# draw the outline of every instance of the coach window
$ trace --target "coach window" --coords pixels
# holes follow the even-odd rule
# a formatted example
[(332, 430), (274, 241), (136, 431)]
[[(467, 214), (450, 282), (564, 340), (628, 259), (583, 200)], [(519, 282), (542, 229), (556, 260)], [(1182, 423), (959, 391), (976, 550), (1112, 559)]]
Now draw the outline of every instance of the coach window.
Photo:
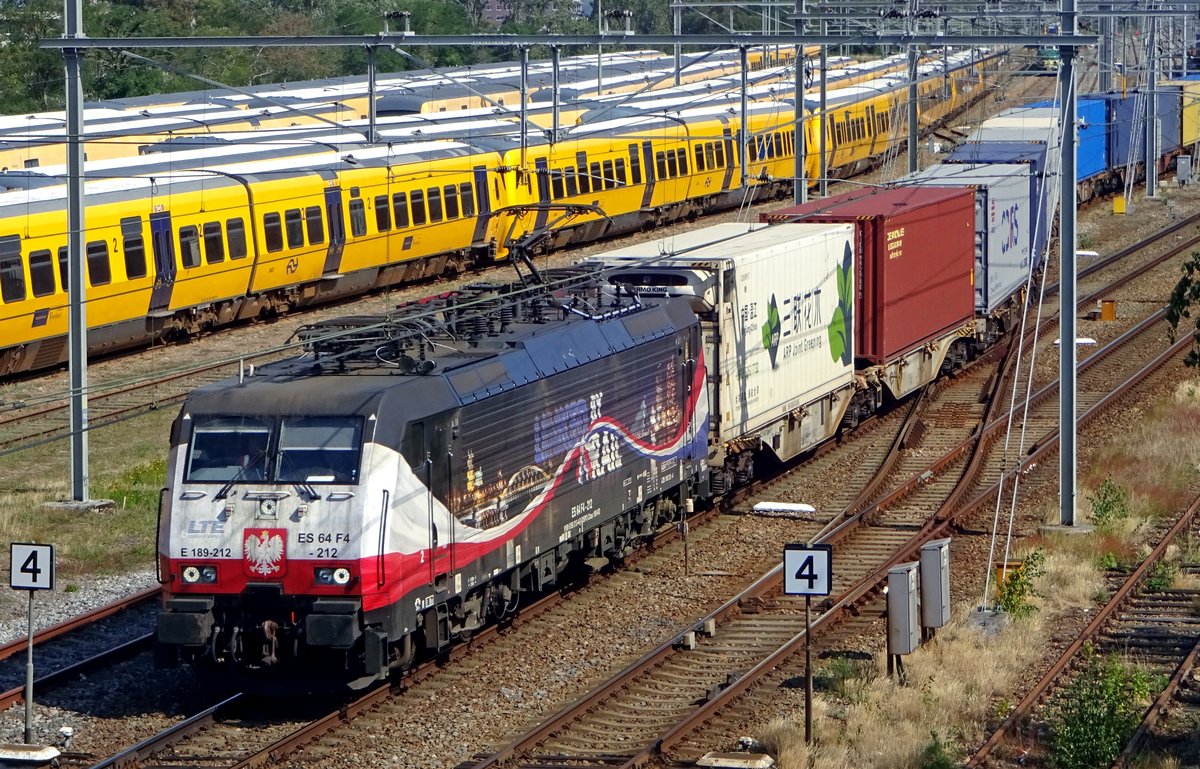
[(421, 190), (413, 190), (410, 197), (412, 218), (412, 225), (418, 226), (426, 224), (426, 211), (424, 199), (424, 192)]
[(444, 195), (444, 205), (446, 218), (449, 220), (459, 218), (460, 214), (459, 206), (458, 189), (455, 185), (451, 184), (444, 187), (443, 191)]
[(394, 219), (394, 224), (397, 229), (403, 228), (409, 225), (408, 195), (402, 191), (394, 194), (392, 199)]
[(706, 170), (704, 152), (704, 148), (702, 144), (697, 144), (694, 146), (695, 162), (695, 168), (697, 172), (702, 172)]
[(389, 231), (391, 228), (391, 211), (388, 200), (387, 195), (380, 195), (375, 197), (374, 201), (377, 232), (382, 233)]
[(223, 262), (225, 257), (222, 235), (222, 228), (220, 222), (208, 222), (203, 225), (204, 252), (206, 264), (217, 264)]
[(785, 154), (783, 144), (783, 138), (782, 133), (778, 132), (773, 134), (775, 157), (783, 157)]
[(658, 178), (663, 179), (667, 178), (667, 166), (665, 153), (661, 151), (655, 152), (655, 162)]
[(587, 194), (591, 192), (592, 188), (592, 180), (589, 175), (586, 164), (582, 163), (576, 167), (576, 177), (580, 194)]
[(628, 178), (626, 172), (626, 163), (624, 158), (617, 158), (615, 161), (615, 175), (617, 186), (624, 187), (628, 185)]
[(723, 168), (725, 164), (723, 143), (709, 143), (706, 147), (706, 156), (711, 153), (712, 156), (709, 163), (710, 167), (716, 169)]
[(198, 229), (194, 226), (189, 225), (180, 228), (179, 233), (180, 256), (183, 268), (193, 268), (200, 265), (201, 260)]
[(92, 286), (108, 285), (111, 281), (111, 271), (107, 241), (93, 241), (86, 244), (86, 256), (89, 281)]
[(283, 235), (280, 215), (277, 213), (266, 213), (263, 218), (265, 243), (266, 247), (269, 252), (277, 252), (283, 250)]
[(64, 293), (69, 292), (69, 277), (68, 254), (68, 249), (65, 245), (58, 249), (58, 257), (60, 280)]
[(146, 276), (147, 272), (144, 243), (142, 232), (142, 221), (140, 217), (128, 217), (121, 220), (122, 240), (122, 248), (124, 256), (126, 275), (128, 279), (138, 279)]
[(246, 257), (248, 252), (245, 231), (245, 226), (243, 220), (240, 217), (227, 220), (226, 225), (229, 255), (229, 259), (241, 259)]
[(636, 146), (631, 149), (630, 156), (630, 167), (631, 179), (633, 184), (641, 184), (643, 181), (640, 161), (640, 157), (637, 152)]
[(563, 173), (567, 197), (573, 197), (579, 193), (577, 181), (576, 170), (572, 167), (568, 167)]
[(30, 282), (33, 296), (38, 297), (52, 294), (56, 291), (52, 256), (50, 250), (40, 250), (30, 253), (29, 260)]
[(360, 199), (350, 199), (349, 205), (351, 232), (354, 237), (362, 237), (366, 235), (367, 231), (365, 208), (364, 202)]
[(281, 424), (275, 480), (279, 482), (326, 483), (356, 483), (361, 451), (361, 420), (357, 417), (286, 417)]
[(605, 189), (612, 189), (618, 186), (614, 173), (614, 168), (612, 160), (607, 160), (603, 162), (603, 169), (604, 185)]
[(324, 243), (324, 228), (321, 209), (319, 206), (309, 206), (304, 211), (305, 224), (309, 245), (315, 245)]
[(270, 434), (269, 423), (250, 417), (202, 417), (196, 418), (187, 460), (186, 480), (201, 482), (261, 481), (266, 479), (267, 462)]
[(443, 220), (443, 215), (441, 193), (440, 189), (436, 188), (427, 189), (428, 219), (430, 223), (436, 223)]
[(20, 301), (25, 299), (26, 293), (25, 281), (20, 248), (20, 237), (15, 235), (0, 237), (0, 298), (6, 303)]
[(462, 215), (465, 217), (470, 217), (475, 215), (475, 204), (473, 187), (470, 182), (464, 182), (459, 185)]
[(593, 192), (597, 192), (604, 188), (604, 179), (601, 168), (601, 163), (598, 161), (590, 163), (589, 171), (591, 188)]
[(747, 153), (749, 161), (753, 162), (757, 160), (759, 156), (759, 143), (757, 139), (747, 143)]
[(288, 247), (292, 249), (302, 248), (304, 245), (304, 240), (303, 223), (301, 213), (299, 209), (287, 209), (284, 215), (284, 222)]
[(688, 166), (688, 156), (685, 148), (679, 148), (676, 152), (678, 160), (679, 171), (680, 175), (686, 175), (689, 173)]
[(565, 193), (563, 175), (563, 171), (553, 171), (551, 175), (552, 199), (560, 199), (564, 197)]
[(674, 178), (678, 176), (679, 172), (676, 153), (673, 149), (666, 151), (667, 178)]

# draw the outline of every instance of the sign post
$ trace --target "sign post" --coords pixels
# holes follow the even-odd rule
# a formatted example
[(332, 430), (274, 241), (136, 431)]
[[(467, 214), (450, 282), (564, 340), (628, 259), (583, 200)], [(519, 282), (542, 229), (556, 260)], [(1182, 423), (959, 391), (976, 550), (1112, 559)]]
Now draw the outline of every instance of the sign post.
[(832, 578), (831, 567), (832, 545), (810, 545), (795, 543), (784, 545), (784, 594), (789, 595), (803, 595), (805, 599), (805, 742), (812, 743), (812, 716), (813, 684), (811, 664), (811, 599), (812, 595), (825, 596), (830, 595)]
[(24, 743), (33, 744), (33, 683), (34, 679), (33, 644), (34, 629), (33, 612), (35, 590), (52, 590), (54, 586), (55, 552), (53, 544), (11, 543), (10, 548), (11, 563), (10, 578), (10, 587), (15, 590), (28, 590), (28, 618), (26, 679), (24, 696), (25, 711)]

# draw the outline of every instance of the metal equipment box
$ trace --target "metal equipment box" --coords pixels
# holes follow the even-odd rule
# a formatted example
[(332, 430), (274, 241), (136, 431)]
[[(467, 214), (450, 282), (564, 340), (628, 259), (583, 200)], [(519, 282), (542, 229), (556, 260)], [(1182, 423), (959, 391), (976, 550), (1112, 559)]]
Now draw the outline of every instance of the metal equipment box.
[(921, 625), (926, 628), (939, 628), (946, 625), (950, 618), (950, 584), (949, 580), (950, 548), (950, 538), (944, 538), (929, 542), (922, 546), (920, 556), (920, 591)]
[(887, 650), (889, 655), (901, 655), (911, 653), (917, 649), (920, 643), (920, 622), (918, 610), (919, 595), (918, 590), (919, 563), (914, 561), (895, 566), (889, 571), (887, 589)]
[(871, 365), (885, 363), (971, 320), (975, 315), (973, 276), (975, 227), (974, 190), (962, 189), (905, 188), (859, 190), (762, 215), (762, 222), (844, 222), (854, 224), (858, 264), (854, 302), (855, 356)]
[(985, 314), (998, 309), (1028, 280), (1033, 242), (1033, 214), (1030, 208), (1033, 182), (1029, 166), (1024, 164), (1003, 165), (995, 164), (972, 165), (946, 164), (937, 165), (902, 178), (898, 184), (922, 187), (969, 187), (975, 191), (974, 291), (976, 313)]

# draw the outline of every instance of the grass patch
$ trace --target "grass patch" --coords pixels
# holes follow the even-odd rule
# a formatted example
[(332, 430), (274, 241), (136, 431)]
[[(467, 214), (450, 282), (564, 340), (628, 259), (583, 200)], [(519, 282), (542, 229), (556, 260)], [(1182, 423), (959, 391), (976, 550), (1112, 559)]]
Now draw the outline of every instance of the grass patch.
[(154, 568), (158, 491), (164, 485), (170, 424), (176, 413), (172, 407), (115, 425), (97, 429), (89, 434), (89, 496), (94, 499), (113, 499), (117, 509), (108, 512), (82, 513), (45, 507), (46, 503), (71, 499), (70, 444), (59, 440), (25, 452), (0, 458), (0, 536), (12, 541), (55, 543), (59, 576), (64, 579), (83, 575), (116, 573)]

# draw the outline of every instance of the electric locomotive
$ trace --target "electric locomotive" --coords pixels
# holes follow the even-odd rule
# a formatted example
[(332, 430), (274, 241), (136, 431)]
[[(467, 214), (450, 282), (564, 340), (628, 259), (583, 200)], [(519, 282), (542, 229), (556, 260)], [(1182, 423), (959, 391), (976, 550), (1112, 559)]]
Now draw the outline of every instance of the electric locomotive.
[(318, 680), (317, 669), (360, 687), (509, 613), (525, 593), (546, 590), (572, 570), (600, 567), (627, 554), (635, 541), (678, 513), (682, 499), (707, 492), (708, 395), (700, 326), (686, 298), (641, 299), (595, 278), (593, 267), (547, 274), (545, 286), (479, 286), (408, 308), (389, 318), (350, 318), (305, 328), (306, 355), (193, 391), (174, 423), (159, 535), (159, 566), (167, 597), (156, 628), (161, 662), (208, 662), (239, 670), (287, 671), (286, 677)]

